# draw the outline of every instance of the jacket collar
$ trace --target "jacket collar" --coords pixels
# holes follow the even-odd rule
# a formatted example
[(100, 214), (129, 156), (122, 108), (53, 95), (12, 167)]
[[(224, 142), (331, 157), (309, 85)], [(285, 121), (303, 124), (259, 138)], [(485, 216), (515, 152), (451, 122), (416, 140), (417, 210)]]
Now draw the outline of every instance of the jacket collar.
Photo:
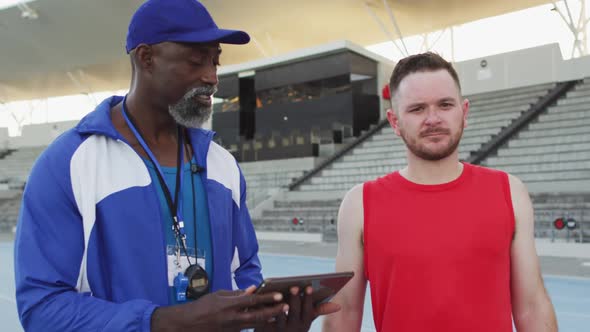
[[(113, 125), (110, 116), (112, 107), (123, 101), (124, 96), (111, 96), (100, 103), (96, 108), (82, 119), (75, 128), (75, 130), (82, 135), (88, 135), (97, 134), (106, 136), (118, 140), (123, 140), (123, 138)], [(209, 146), (210, 141), (212, 140), (215, 134), (213, 131), (197, 128), (189, 128), (189, 134), (191, 141), (191, 143), (199, 156), (206, 156)]]

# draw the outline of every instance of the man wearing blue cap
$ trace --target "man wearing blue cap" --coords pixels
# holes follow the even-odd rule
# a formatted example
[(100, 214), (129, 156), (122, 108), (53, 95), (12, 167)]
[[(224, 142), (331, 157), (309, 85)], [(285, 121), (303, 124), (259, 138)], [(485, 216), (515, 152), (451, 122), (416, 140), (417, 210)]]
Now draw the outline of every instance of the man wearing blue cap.
[[(250, 36), (241, 31), (219, 29), (203, 5), (193, 0), (149, 0), (136, 11), (129, 26), (126, 49), (132, 64), (131, 88), (127, 96), (111, 96), (80, 121), (76, 127), (57, 138), (40, 156), (32, 170), (25, 189), (15, 242), (15, 271), (18, 312), (23, 328), (34, 331), (230, 331), (258, 327), (268, 330), (307, 331), (315, 316), (339, 310), (335, 303), (312, 307), (310, 289), (292, 289), (294, 295), (284, 301), (281, 294), (256, 295), (252, 286), (262, 281), (257, 241), (246, 205), (245, 180), (235, 160), (226, 150), (212, 141), (213, 133), (200, 128), (211, 114), (211, 99), (216, 90), (221, 43), (246, 44)], [(228, 291), (239, 288), (247, 291)]]

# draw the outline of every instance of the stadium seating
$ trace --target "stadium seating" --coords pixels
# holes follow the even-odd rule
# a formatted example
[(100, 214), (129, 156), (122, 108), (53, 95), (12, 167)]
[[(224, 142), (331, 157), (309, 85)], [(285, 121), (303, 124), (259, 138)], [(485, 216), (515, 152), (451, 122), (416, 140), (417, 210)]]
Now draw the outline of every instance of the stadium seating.
[[(590, 107), (585, 107), (584, 102), (590, 100), (590, 79), (586, 79), (559, 100), (556, 105), (548, 108), (538, 120), (509, 141), (508, 148), (500, 148), (497, 157), (488, 157), (483, 164), (513, 173), (522, 178), (526, 184), (533, 188), (532, 192), (554, 192), (556, 188), (570, 192), (583, 191), (590, 192), (590, 135), (584, 127), (590, 124)], [(254, 220), (257, 230), (285, 230), (325, 232), (325, 239), (335, 240), (335, 231), (332, 222), (337, 216), (337, 200), (321, 199), (322, 193), (345, 192), (355, 185), (378, 177), (401, 168), (405, 163), (405, 145), (389, 126), (385, 126), (368, 139), (350, 151), (301, 185), (296, 190), (318, 196), (316, 201), (301, 201), (286, 199), (276, 202), (273, 208), (262, 211), (262, 217)], [(459, 149), (460, 159), (465, 160), (508, 126), (557, 85), (552, 83), (468, 96), (471, 106), (468, 121)], [(590, 241), (590, 235), (586, 229), (590, 230), (590, 198), (583, 195), (572, 194), (570, 200), (583, 201), (575, 207), (570, 203), (562, 203), (533, 196), (538, 213), (537, 236), (557, 238), (564, 238), (566, 232), (556, 232), (553, 227), (553, 213), (575, 215), (583, 228), (572, 232), (571, 240)], [(289, 222), (302, 216), (311, 224), (301, 228)], [(589, 181), (582, 191), (579, 180)]]
[(19, 211), (21, 202), (21, 198), (22, 196), (20, 191), (6, 190), (0, 190), (0, 233), (8, 233), (12, 232), (14, 226), (15, 226)]
[[(565, 193), (551, 193), (533, 194), (532, 197), (535, 215), (535, 236), (555, 240), (566, 240), (578, 242), (590, 242), (590, 192), (571, 194)], [(555, 220), (561, 218), (565, 220), (572, 218), (576, 221), (577, 227), (571, 230), (566, 227), (560, 231), (554, 225)]]
[(304, 172), (314, 167), (314, 158), (295, 158), (288, 159), (253, 162), (247, 162), (239, 163), (247, 183), (247, 205), (252, 209), (276, 192), (280, 190), (286, 190), (285, 187), (295, 179), (303, 175)]
[(275, 201), (272, 209), (263, 211), (263, 214), (261, 218), (254, 219), (254, 225), (257, 229), (261, 229), (269, 231), (280, 231), (311, 232), (335, 235), (336, 222), (340, 199), (320, 200), (296, 200), (288, 199)]
[[(371, 180), (400, 168), (405, 164), (405, 146), (402, 140), (396, 136), (391, 128), (387, 126), (362, 145), (354, 149), (327, 169), (323, 170), (321, 174), (312, 178), (311, 181), (301, 186), (301, 191), (347, 190), (356, 184)], [(466, 159), (472, 153), (477, 151), (480, 147), (507, 126), (555, 86), (555, 84), (544, 84), (534, 86), (476, 95), (468, 97), (471, 102), (470, 113), (468, 117), (468, 126), (465, 130), (460, 147), (460, 159)]]
[[(536, 211), (536, 236), (577, 241), (590, 241), (590, 147), (590, 133), (587, 129), (590, 122), (590, 79), (585, 79), (559, 99), (556, 104), (542, 110), (540, 115), (511, 138), (494, 153), (483, 160), (483, 165), (512, 173), (524, 181), (531, 192)], [(287, 192), (288, 185), (315, 167), (322, 159), (312, 157), (239, 163), (248, 184), (247, 203), (251, 211), (278, 192), (286, 192), (280, 199), (272, 201), (269, 208), (262, 209), (253, 220), (256, 229), (267, 231), (288, 231), (322, 233), (324, 240), (336, 240), (336, 222), (339, 204), (344, 193), (355, 185), (378, 177), (399, 169), (405, 165), (405, 144), (387, 125), (310, 178), (292, 192)], [(461, 160), (467, 159), (479, 150), (555, 87), (554, 83), (531, 86), (468, 96), (471, 104), (467, 127), (459, 148)], [(11, 229), (16, 221), (20, 200), (20, 190), (17, 195), (7, 194), (23, 187), (34, 161), (45, 147), (25, 147), (9, 153), (0, 160), (0, 230)], [(556, 231), (552, 222), (559, 217), (572, 217), (579, 221), (580, 228), (573, 230)]]
[(11, 188), (20, 188), (26, 181), (34, 162), (45, 148), (46, 147), (26, 147), (15, 150), (0, 160), (0, 183), (8, 183)]
[(482, 164), (494, 168), (501, 169), (517, 176), (526, 183), (530, 191), (536, 193), (559, 192), (582, 192), (590, 190), (590, 131), (588, 127), (590, 123), (590, 79), (585, 79), (576, 86), (554, 105), (545, 110), (536, 120), (518, 133), (518, 137), (511, 139), (508, 144), (498, 149), (497, 155), (485, 159)]

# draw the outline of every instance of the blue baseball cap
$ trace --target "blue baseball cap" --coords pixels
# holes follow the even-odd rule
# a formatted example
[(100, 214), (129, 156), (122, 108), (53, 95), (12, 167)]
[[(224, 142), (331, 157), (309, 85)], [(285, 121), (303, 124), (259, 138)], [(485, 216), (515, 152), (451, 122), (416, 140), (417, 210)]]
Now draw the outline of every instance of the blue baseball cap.
[(134, 14), (129, 25), (126, 43), (127, 54), (140, 44), (155, 44), (168, 41), (173, 42), (201, 43), (216, 42), (230, 44), (247, 44), (251, 38), (245, 31), (219, 29), (206, 9), (199, 1), (193, 0), (148, 0), (140, 6)]

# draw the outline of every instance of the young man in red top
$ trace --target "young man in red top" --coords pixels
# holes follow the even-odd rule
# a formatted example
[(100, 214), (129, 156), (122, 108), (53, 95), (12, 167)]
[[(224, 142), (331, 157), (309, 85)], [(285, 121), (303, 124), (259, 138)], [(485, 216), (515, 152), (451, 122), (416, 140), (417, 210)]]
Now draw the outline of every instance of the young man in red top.
[(336, 271), (355, 271), (354, 279), (333, 299), (343, 307), (339, 313), (326, 317), (324, 331), (360, 331), (366, 286), (370, 282), (375, 326), (379, 332), (473, 331), (484, 332), (512, 332), (512, 317), (518, 331), (558, 331), (554, 311), (544, 287), (535, 250), (533, 227), (533, 208), (526, 188), (518, 178), (503, 172), (460, 162), (457, 148), (467, 121), (469, 102), (461, 96), (459, 79), (451, 64), (432, 52), (408, 57), (398, 62), (390, 81), (392, 108), (386, 115), (396, 134), (404, 140), (407, 148), (407, 166), (403, 169), (352, 188), (345, 197), (339, 211), (338, 227), (339, 243), (336, 264)]

